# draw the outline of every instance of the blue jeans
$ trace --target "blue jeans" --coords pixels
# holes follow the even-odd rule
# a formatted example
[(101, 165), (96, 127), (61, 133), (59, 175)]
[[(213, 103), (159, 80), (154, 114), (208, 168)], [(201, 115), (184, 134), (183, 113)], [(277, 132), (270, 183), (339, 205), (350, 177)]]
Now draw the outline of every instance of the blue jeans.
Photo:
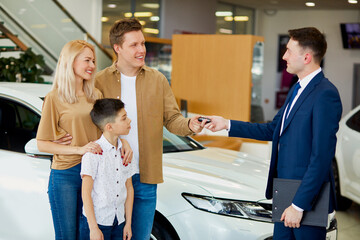
[(150, 239), (150, 236), (153, 224), (155, 212), (156, 205), (157, 189), (157, 184), (150, 184), (140, 183), (140, 174), (136, 174), (132, 177), (132, 181), (134, 190), (134, 200), (132, 218), (132, 233), (133, 235), (132, 240), (146, 240)]
[(64, 170), (58, 170), (52, 169), (50, 175), (48, 189), (48, 193), (51, 209), (55, 233), (55, 240), (74, 240), (79, 239), (79, 222), (82, 208), (81, 187), (82, 181), (80, 176), (81, 164), (79, 164), (71, 168)]
[[(112, 226), (105, 226), (98, 224), (99, 229), (103, 232), (104, 240), (123, 240), (123, 230), (125, 223), (126, 222), (122, 222), (119, 226), (118, 221), (116, 217), (115, 218)], [(88, 225), (87, 218), (83, 215), (81, 216), (80, 227), (80, 240), (89, 240), (90, 238), (90, 230)]]

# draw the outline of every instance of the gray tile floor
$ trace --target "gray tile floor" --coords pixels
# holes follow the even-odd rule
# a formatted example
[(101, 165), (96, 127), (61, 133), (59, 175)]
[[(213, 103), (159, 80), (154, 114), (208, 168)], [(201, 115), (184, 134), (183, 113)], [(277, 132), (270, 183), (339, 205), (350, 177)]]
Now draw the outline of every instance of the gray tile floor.
[(338, 240), (359, 240), (360, 238), (360, 205), (353, 203), (351, 207), (346, 211), (337, 211), (336, 216), (338, 224)]

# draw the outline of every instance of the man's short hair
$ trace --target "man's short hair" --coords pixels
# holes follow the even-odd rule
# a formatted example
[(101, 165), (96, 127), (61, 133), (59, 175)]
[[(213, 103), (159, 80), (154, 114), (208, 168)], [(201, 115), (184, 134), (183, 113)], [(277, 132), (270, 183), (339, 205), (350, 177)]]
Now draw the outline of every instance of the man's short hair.
[(308, 48), (313, 51), (314, 55), (314, 59), (316, 63), (320, 63), (324, 56), (326, 52), (327, 48), (327, 43), (324, 34), (322, 34), (319, 30), (314, 27), (305, 27), (307, 28), (293, 29), (288, 31), (289, 33), (290, 38), (296, 41), (298, 41), (299, 45), (304, 48)]
[(93, 122), (97, 127), (103, 131), (104, 128), (107, 123), (112, 123), (114, 122), (116, 117), (120, 110), (124, 108), (124, 104), (121, 100), (117, 99), (105, 98), (103, 99), (99, 99), (95, 101), (93, 108), (90, 113), (91, 118)]
[(116, 53), (114, 49), (114, 44), (119, 44), (121, 47), (124, 41), (124, 35), (129, 32), (134, 31), (140, 31), (142, 30), (142, 26), (138, 19), (133, 18), (131, 19), (125, 19), (117, 20), (113, 25), (110, 30), (109, 36), (110, 42), (110, 44), (114, 51)]

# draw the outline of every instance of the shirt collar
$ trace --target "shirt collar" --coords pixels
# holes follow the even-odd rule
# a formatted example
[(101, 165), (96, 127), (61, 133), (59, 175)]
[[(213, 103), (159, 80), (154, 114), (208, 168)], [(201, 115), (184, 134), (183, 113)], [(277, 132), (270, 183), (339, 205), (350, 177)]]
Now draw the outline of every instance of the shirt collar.
[(316, 75), (322, 71), (321, 66), (320, 68), (307, 75), (307, 76), (302, 79), (300, 79), (298, 80), (301, 87), (301, 89), (305, 89), (305, 88)]
[[(105, 137), (103, 134), (102, 135), (99, 140), (98, 143), (100, 144), (103, 149), (103, 151), (108, 151), (114, 147)], [(117, 150), (118, 150), (122, 147), (122, 143), (119, 137), (118, 139), (118, 145)]]
[[(114, 61), (112, 65), (111, 64), (110, 69), (112, 73), (121, 74), (117, 69), (116, 65), (117, 63), (117, 61)], [(150, 68), (145, 65), (143, 65), (140, 70), (139, 73), (142, 71), (148, 71), (149, 69)]]

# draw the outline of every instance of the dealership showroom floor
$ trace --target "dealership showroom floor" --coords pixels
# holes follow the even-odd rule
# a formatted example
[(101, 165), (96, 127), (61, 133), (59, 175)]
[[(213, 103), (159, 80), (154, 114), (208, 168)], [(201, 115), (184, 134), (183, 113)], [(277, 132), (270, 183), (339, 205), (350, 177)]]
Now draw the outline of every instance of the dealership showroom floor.
[(346, 211), (338, 211), (336, 215), (338, 223), (338, 240), (349, 240), (360, 239), (360, 205), (353, 203), (351, 207)]

